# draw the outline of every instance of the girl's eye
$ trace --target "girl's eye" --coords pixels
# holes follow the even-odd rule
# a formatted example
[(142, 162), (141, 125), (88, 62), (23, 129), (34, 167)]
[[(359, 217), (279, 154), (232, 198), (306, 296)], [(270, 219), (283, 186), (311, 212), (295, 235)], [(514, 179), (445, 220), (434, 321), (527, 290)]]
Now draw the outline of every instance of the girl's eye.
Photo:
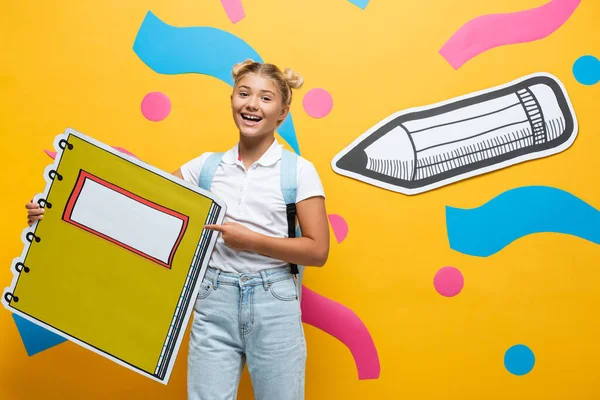
[(240, 96), (245, 97), (247, 96), (247, 93), (243, 92), (240, 92)]
[(263, 97), (263, 100), (265, 101), (269, 101), (272, 100), (268, 97)]

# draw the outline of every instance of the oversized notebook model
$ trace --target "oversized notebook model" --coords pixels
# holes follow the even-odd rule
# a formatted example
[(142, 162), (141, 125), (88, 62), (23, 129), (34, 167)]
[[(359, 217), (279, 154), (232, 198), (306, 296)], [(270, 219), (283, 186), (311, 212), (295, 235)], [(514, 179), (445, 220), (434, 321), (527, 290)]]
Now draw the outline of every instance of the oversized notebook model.
[(22, 232), (22, 237), (25, 245), (21, 256), (13, 261), (14, 278), (10, 287), (5, 290), (2, 301), (10, 311), (116, 362), (162, 383), (167, 383), (190, 316), (199, 287), (217, 238), (215, 232), (204, 229), (205, 224), (223, 223), (225, 204), (212, 194), (71, 129), (55, 139), (56, 161), (45, 170), (47, 184), (43, 193), (35, 199), (45, 210), (44, 218)]

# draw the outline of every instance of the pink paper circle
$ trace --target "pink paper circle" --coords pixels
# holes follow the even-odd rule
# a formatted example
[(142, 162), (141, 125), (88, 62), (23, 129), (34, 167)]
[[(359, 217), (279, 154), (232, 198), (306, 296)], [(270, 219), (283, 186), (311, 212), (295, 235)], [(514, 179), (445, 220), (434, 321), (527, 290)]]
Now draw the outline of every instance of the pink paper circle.
[(446, 297), (452, 297), (458, 294), (462, 291), (464, 284), (464, 279), (462, 274), (457, 268), (451, 267), (444, 267), (438, 270), (434, 278), (434, 286), (437, 292), (442, 295)]
[(323, 89), (319, 88), (315, 88), (308, 91), (305, 95), (303, 99), (303, 105), (305, 110), (308, 115), (314, 118), (321, 118), (329, 114), (332, 109), (333, 105), (333, 101), (332, 97), (329, 92)]
[(342, 216), (335, 214), (329, 214), (328, 217), (333, 231), (335, 236), (338, 243), (340, 243), (347, 237), (348, 231), (348, 224)]
[(151, 92), (146, 95), (142, 101), (141, 105), (141, 109), (142, 113), (147, 119), (151, 121), (156, 122), (160, 121), (164, 119), (170, 114), (171, 108), (171, 103), (168, 97), (164, 93), (160, 92)]

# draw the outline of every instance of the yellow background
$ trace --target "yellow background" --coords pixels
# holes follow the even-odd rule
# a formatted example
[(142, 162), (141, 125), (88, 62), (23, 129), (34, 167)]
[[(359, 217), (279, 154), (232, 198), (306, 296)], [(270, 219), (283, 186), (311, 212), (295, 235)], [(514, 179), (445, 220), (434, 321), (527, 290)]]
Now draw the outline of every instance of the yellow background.
[[(600, 208), (598, 110), (600, 86), (581, 86), (570, 71), (578, 56), (600, 53), (600, 2), (584, 0), (566, 24), (544, 40), (494, 49), (478, 56), (456, 71), (438, 54), (439, 47), (463, 24), (477, 15), (524, 10), (546, 4), (547, 0), (450, 1), (446, 0), (410, 1), (372, 0), (364, 11), (344, 0), (243, 0), (246, 18), (232, 25), (218, 1), (124, 1), (84, 2), (71, 0), (63, 2), (4, 2), (1, 7), (0, 96), (3, 220), (0, 260), (2, 282), (9, 286), (11, 260), (21, 253), (20, 233), (25, 224), (24, 203), (44, 187), (42, 172), (50, 160), (41, 150), (51, 147), (54, 136), (70, 126), (105, 143), (126, 148), (157, 167), (170, 172), (202, 152), (228, 149), (238, 140), (229, 107), (229, 85), (205, 75), (160, 76), (143, 64), (131, 50), (135, 35), (148, 9), (171, 26), (215, 26), (243, 38), (267, 61), (294, 68), (305, 77), (305, 86), (296, 93), (292, 109), (302, 154), (316, 165), (326, 190), (328, 212), (345, 216), (350, 228), (348, 238), (338, 245), (333, 238), (329, 261), (323, 269), (307, 271), (304, 283), (310, 288), (349, 307), (361, 317), (373, 336), (381, 360), (381, 376), (378, 380), (359, 381), (352, 356), (343, 343), (305, 324), (308, 342), (307, 399), (599, 399), (600, 327), (597, 321), (600, 246), (558, 233), (526, 236), (489, 258), (470, 257), (449, 250), (445, 227), (445, 206), (475, 207), (508, 189), (525, 185), (549, 185), (569, 191)], [(501, 84), (537, 71), (551, 72), (565, 84), (579, 121), (579, 135), (571, 149), (554, 156), (518, 165), (410, 198), (335, 174), (329, 164), (334, 155), (378, 121), (399, 110), (432, 103)], [(168, 386), (163, 386), (69, 342), (29, 358), (26, 354), (9, 312), (0, 312), (0, 397), (16, 399), (53, 398), (127, 398), (162, 399), (185, 398), (187, 334)], [(537, 364), (527, 376), (514, 376), (505, 369), (502, 358), (510, 345), (524, 343), (534, 351)], [(459, 268), (465, 277), (465, 289), (453, 299), (439, 296), (431, 283), (437, 270), (447, 264)], [(313, 87), (326, 88), (334, 98), (334, 110), (324, 119), (312, 119), (302, 109), (302, 96)], [(162, 90), (172, 100), (172, 114), (161, 123), (148, 122), (139, 109), (145, 93)], [(250, 382), (245, 372), (239, 398), (252, 398)]]

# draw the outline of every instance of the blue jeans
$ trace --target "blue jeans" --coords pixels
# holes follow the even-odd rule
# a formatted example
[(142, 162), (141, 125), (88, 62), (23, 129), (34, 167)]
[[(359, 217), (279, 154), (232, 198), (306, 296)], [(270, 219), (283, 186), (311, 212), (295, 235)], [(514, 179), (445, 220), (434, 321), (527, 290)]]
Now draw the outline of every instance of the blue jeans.
[(248, 274), (225, 273), (213, 268), (208, 268), (201, 285), (194, 309), (194, 315), (189, 345), (188, 366), (188, 400), (235, 400), (244, 363), (247, 363), (256, 400), (296, 400), (304, 398), (306, 347), (296, 280), (287, 266)]

